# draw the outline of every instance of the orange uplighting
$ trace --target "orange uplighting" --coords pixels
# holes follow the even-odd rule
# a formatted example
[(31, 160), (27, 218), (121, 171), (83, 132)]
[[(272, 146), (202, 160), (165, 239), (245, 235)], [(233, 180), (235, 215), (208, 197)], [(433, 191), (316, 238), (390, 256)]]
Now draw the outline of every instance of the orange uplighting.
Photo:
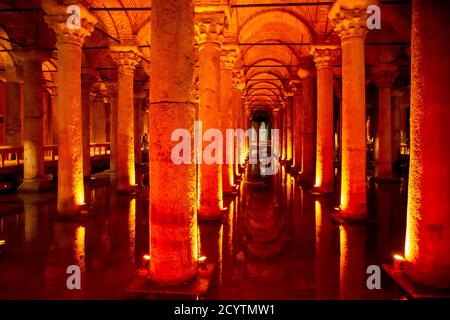
[(396, 254), (392, 257), (396, 260), (399, 261), (405, 261), (405, 258), (402, 256), (398, 254)]

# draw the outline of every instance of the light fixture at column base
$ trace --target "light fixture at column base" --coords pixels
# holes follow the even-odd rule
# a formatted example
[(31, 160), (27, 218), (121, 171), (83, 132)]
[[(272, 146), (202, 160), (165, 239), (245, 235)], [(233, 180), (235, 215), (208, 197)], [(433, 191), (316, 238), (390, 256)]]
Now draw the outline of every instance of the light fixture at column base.
[(42, 178), (43, 179), (24, 179), (17, 189), (18, 192), (31, 193), (35, 192), (39, 192), (50, 191), (56, 189), (56, 185), (51, 183), (46, 179)]

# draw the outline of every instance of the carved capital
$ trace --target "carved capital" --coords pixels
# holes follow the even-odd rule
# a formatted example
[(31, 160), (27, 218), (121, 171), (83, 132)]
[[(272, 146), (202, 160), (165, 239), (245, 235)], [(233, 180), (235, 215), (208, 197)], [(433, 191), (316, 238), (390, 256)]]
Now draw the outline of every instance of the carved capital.
[(238, 90), (243, 91), (245, 87), (245, 78), (243, 74), (242, 70), (233, 70), (232, 87)]
[(368, 31), (367, 24), (367, 9), (364, 7), (353, 7), (349, 8), (340, 6), (339, 10), (337, 10), (331, 18), (333, 23), (335, 24), (334, 29), (338, 34), (342, 40), (352, 37), (359, 37), (364, 38)]
[(85, 37), (90, 35), (94, 31), (94, 26), (98, 23), (98, 19), (93, 15), (85, 7), (80, 4), (76, 4), (80, 10), (80, 23), (79, 27), (69, 28), (69, 19), (72, 15), (72, 13), (67, 11), (67, 6), (61, 5), (54, 0), (42, 0), (42, 7), (46, 13), (45, 20), (48, 25), (55, 31), (57, 39), (57, 44), (70, 43), (82, 46), (84, 42)]
[(111, 46), (111, 56), (118, 66), (118, 72), (120, 73), (133, 75), (136, 67), (141, 61), (141, 54), (136, 46)]
[(216, 43), (220, 45), (222, 44), (224, 37), (224, 31), (226, 28), (226, 16), (222, 13), (200, 13), (196, 15), (194, 28), (195, 30), (195, 39), (199, 45), (206, 43)]
[(371, 70), (373, 78), (375, 82), (379, 88), (391, 88), (393, 83), (395, 80), (398, 74), (398, 70), (397, 66), (393, 65), (378, 65), (374, 67)]
[(223, 69), (231, 69), (234, 67), (237, 60), (237, 55), (236, 50), (225, 50), (227, 51), (222, 51), (220, 59), (221, 67)]
[(310, 53), (313, 57), (313, 59), (316, 65), (316, 68), (319, 69), (332, 68), (334, 63), (339, 55), (340, 51), (338, 47), (334, 46), (314, 46), (313, 48), (312, 46)]
[(303, 86), (302, 85), (302, 81), (298, 80), (292, 80), (289, 82), (289, 86), (293, 95), (297, 96), (302, 94), (302, 90)]

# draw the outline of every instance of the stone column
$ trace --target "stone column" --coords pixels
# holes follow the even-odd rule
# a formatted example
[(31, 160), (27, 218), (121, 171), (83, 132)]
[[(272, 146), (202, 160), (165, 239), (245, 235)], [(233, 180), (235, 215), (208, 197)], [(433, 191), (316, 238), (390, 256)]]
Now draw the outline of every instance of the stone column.
[(7, 110), (6, 125), (6, 137), (5, 142), (7, 146), (21, 146), (21, 129), (22, 131), (21, 122), (22, 117), (21, 110), (22, 96), (21, 84), (23, 84), (23, 80), (18, 73), (17, 68), (13, 70), (7, 70), (5, 74), (6, 78), (6, 106)]
[(401, 104), (402, 98), (405, 94), (405, 90), (401, 90), (397, 89), (392, 91), (393, 98), (392, 113), (392, 164), (394, 164), (398, 159), (400, 155), (401, 137)]
[(328, 193), (333, 192), (334, 188), (334, 124), (333, 89), (333, 64), (339, 53), (339, 49), (332, 46), (317, 46), (311, 49), (311, 54), (313, 55), (317, 70), (317, 112), (316, 123), (317, 128), (316, 151), (316, 170), (314, 191), (318, 193)]
[(95, 79), (94, 75), (87, 72), (82, 74), (81, 90), (82, 100), (82, 125), (83, 157), (83, 174), (84, 178), (90, 177), (91, 171), (90, 148), (90, 144), (91, 120), (90, 122), (91, 115), (92, 101), (95, 96), (91, 92), (92, 86), (94, 83)]
[(117, 192), (122, 193), (128, 193), (133, 191), (136, 185), (135, 173), (134, 140), (134, 92), (133, 88), (134, 82), (134, 70), (141, 60), (138, 48), (134, 46), (111, 46), (112, 56), (118, 66), (118, 86), (117, 123), (117, 151), (116, 155), (117, 159)]
[(135, 162), (138, 166), (142, 164), (142, 152), (141, 148), (142, 132), (142, 103), (145, 96), (145, 92), (141, 92), (136, 95), (134, 101), (134, 144), (135, 158)]
[(391, 117), (392, 113), (391, 106), (392, 95), (391, 91), (392, 85), (397, 75), (397, 67), (393, 65), (379, 65), (372, 68), (372, 73), (375, 81), (378, 87), (379, 93), (378, 120), (377, 136), (375, 143), (376, 173), (376, 177), (382, 179), (387, 179), (392, 178), (392, 121)]
[(449, 49), (448, 34), (442, 30), (448, 30), (448, 15), (450, 4), (446, 1), (435, 1), (432, 6), (428, 0), (413, 0), (412, 11), (411, 79), (411, 138), (406, 237), (405, 246), (406, 274), (415, 281), (424, 285), (448, 289), (450, 285), (450, 171), (449, 165), (450, 147), (448, 140), (450, 117), (448, 106), (450, 95), (448, 88), (450, 79), (448, 53)]
[[(197, 43), (199, 44), (199, 94), (200, 98), (199, 113), (199, 118), (202, 123), (203, 131), (220, 128), (220, 60), (222, 40), (225, 21), (224, 13), (201, 13), (196, 16), (195, 30)], [(223, 205), (222, 184), (222, 164), (207, 164), (203, 158), (201, 165), (200, 198), (200, 203), (199, 218), (206, 220), (216, 220), (222, 218)], [(202, 151), (210, 143), (204, 141)], [(220, 145), (216, 150), (216, 152), (222, 153), (222, 148)], [(220, 154), (219, 159), (222, 158)]]
[(80, 213), (81, 205), (85, 204), (83, 177), (83, 153), (82, 130), (81, 83), (81, 51), (85, 37), (90, 35), (97, 20), (88, 10), (80, 5), (81, 11), (81, 29), (68, 29), (66, 22), (68, 17), (64, 10), (55, 7), (53, 1), (43, 0), (42, 5), (45, 12), (50, 15), (45, 17), (48, 24), (54, 29), (57, 39), (56, 45), (58, 52), (58, 95), (57, 100), (59, 149), (58, 154), (58, 195), (57, 206), (58, 214), (62, 216), (74, 216)]
[[(192, 163), (175, 164), (171, 159), (172, 148), (176, 143), (170, 140), (173, 130), (184, 128), (193, 136), (194, 135), (195, 105), (191, 100), (193, 93), (194, 58), (193, 45), (193, 9), (191, 0), (169, 0), (152, 2), (151, 72), (150, 96), (151, 100), (149, 128), (150, 144), (150, 179), (151, 183), (150, 194), (150, 279), (165, 284), (181, 284), (193, 279), (197, 274), (198, 244), (196, 174), (196, 165)], [(195, 144), (191, 143), (191, 149)]]
[(286, 160), (289, 167), (292, 163), (293, 157), (293, 96), (292, 92), (288, 92), (287, 94), (286, 92), (286, 122), (287, 126), (286, 131)]
[(117, 170), (117, 125), (118, 121), (117, 116), (117, 107), (118, 101), (117, 94), (118, 92), (116, 83), (111, 83), (107, 85), (108, 89), (110, 105), (110, 114), (109, 118), (110, 126), (110, 167), (109, 169), (111, 177), (114, 179), (116, 178)]
[[(273, 114), (273, 121), (272, 128), (278, 130), (280, 130), (280, 110), (279, 108), (275, 108), (272, 110)], [(275, 155), (280, 156), (280, 141), (279, 138), (276, 142), (275, 140), (275, 145), (272, 145), (272, 148)]]
[(233, 139), (227, 139), (226, 130), (229, 129), (233, 129), (233, 125), (232, 84), (233, 77), (232, 70), (236, 62), (236, 50), (222, 50), (220, 65), (220, 114), (219, 112), (221, 132), (224, 138), (223, 145), (223, 154), (222, 177), (223, 195), (235, 195), (234, 172), (234, 154)]
[(287, 159), (287, 105), (285, 101), (284, 100), (280, 102), (281, 118), (281, 157), (282, 161), (286, 161)]
[(313, 79), (310, 71), (303, 72), (305, 73), (299, 72), (302, 79), (302, 84), (303, 88), (302, 93), (303, 98), (301, 118), (301, 133), (302, 149), (301, 172), (301, 181), (306, 186), (312, 186), (314, 183), (314, 160), (315, 156), (314, 133), (314, 112), (313, 89)]
[(328, 17), (335, 23), (335, 30), (341, 38), (342, 62), (342, 112), (341, 116), (342, 128), (342, 157), (340, 209), (340, 216), (347, 219), (361, 219), (366, 217), (366, 150), (365, 127), (365, 73), (364, 50), (364, 39), (367, 32), (366, 19), (367, 15), (365, 1), (357, 1), (350, 9), (337, 2), (334, 5)]
[(302, 85), (301, 81), (297, 80), (291, 80), (289, 83), (293, 96), (292, 95), (293, 113), (293, 164), (292, 164), (295, 174), (299, 172), (301, 168), (302, 148), (301, 125), (302, 103)]
[(49, 58), (48, 54), (37, 50), (26, 50), (24, 51), (16, 51), (15, 53), (23, 63), (24, 77), (24, 121), (23, 125), (24, 165), (24, 180), (17, 190), (23, 192), (32, 192), (41, 191), (49, 188), (46, 182), (44, 167), (44, 134), (43, 111), (43, 87), (42, 62)]
[[(245, 85), (241, 78), (242, 74), (241, 70), (237, 71), (233, 71), (232, 100), (233, 115), (234, 121), (233, 127), (235, 130), (244, 129), (241, 127), (242, 109), (242, 91)], [(240, 168), (241, 158), (241, 154), (245, 150), (242, 150), (243, 144), (239, 148), (239, 139), (240, 139), (237, 135), (234, 139), (234, 145), (235, 165), (234, 163), (235, 171), (235, 177), (240, 176), (241, 173)]]

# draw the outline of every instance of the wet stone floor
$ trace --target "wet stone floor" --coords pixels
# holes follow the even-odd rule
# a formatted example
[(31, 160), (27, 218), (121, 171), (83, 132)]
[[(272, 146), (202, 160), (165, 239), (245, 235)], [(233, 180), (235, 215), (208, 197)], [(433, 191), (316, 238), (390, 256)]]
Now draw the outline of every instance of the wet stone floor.
[[(222, 223), (199, 223), (201, 253), (217, 266), (206, 299), (400, 299), (402, 294), (392, 281), (382, 272), (381, 290), (368, 290), (366, 283), (368, 266), (390, 263), (394, 254), (402, 251), (404, 241), (406, 206), (405, 182), (368, 186), (369, 219), (365, 224), (337, 225), (330, 217), (337, 204), (335, 197), (318, 197), (299, 186), (295, 178), (283, 170), (274, 176), (247, 175), (241, 183), (238, 196), (224, 199), (224, 204), (228, 208)], [(137, 297), (125, 292), (137, 269), (144, 264), (143, 256), (148, 253), (148, 190), (145, 186), (137, 195), (122, 196), (114, 193), (108, 174), (96, 174), (86, 187), (86, 201), (91, 213), (89, 218), (77, 221), (60, 221), (56, 216), (56, 193), (30, 194), (11, 193), (0, 195), (0, 239), (5, 241), (0, 246), (0, 299), (128, 299)], [(81, 290), (68, 290), (66, 284), (68, 276), (66, 270), (69, 265), (79, 265), (82, 273)], [(159, 295), (151, 298), (172, 298)]]

